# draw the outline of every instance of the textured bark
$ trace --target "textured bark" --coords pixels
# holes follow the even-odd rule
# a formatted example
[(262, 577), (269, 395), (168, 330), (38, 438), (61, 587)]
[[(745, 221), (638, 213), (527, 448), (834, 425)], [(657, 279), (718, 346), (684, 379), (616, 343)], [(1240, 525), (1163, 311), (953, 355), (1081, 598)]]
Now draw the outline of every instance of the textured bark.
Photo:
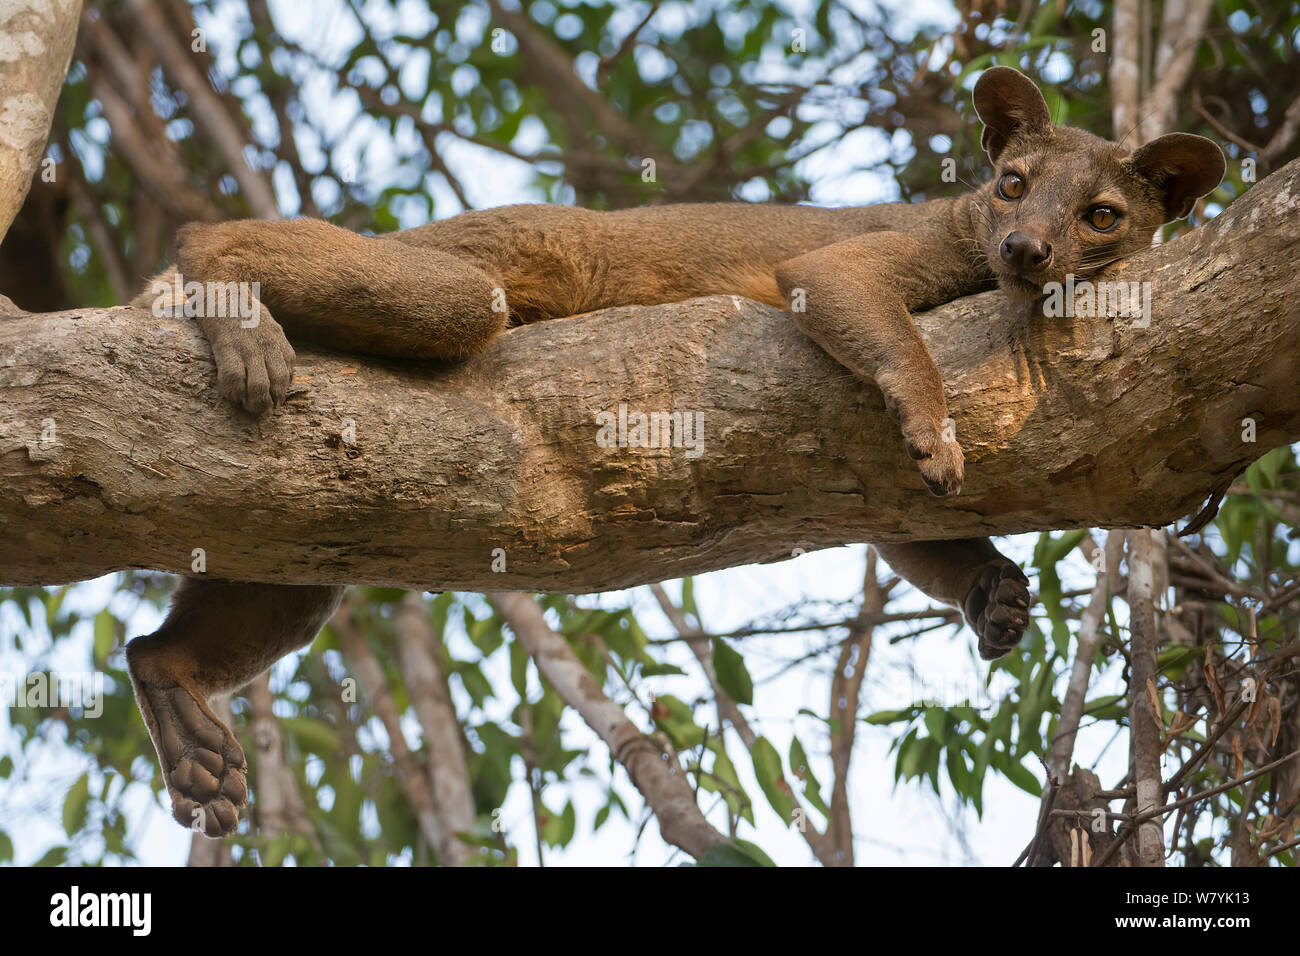
[[(1130, 260), (1119, 276), (1154, 283), (1150, 327), (1105, 317), (1051, 319), (1018, 314), (997, 292), (964, 299), (917, 317), (948, 387), (949, 404), (967, 459), (963, 494), (940, 501), (927, 494), (875, 387), (858, 381), (801, 335), (786, 313), (737, 299), (713, 298), (659, 307), (631, 307), (514, 330), (464, 365), (433, 368), (300, 349), (299, 387), (286, 406), (258, 423), (217, 400), (211, 356), (190, 322), (121, 307), (0, 320), (0, 582), (57, 585), (128, 567), (188, 571), (196, 548), (205, 549), (208, 575), (252, 581), (388, 585), (422, 589), (585, 591), (619, 588), (866, 540), (932, 539), (1080, 527), (1163, 525), (1189, 513), (1240, 469), (1271, 448), (1300, 439), (1300, 273), (1294, 268), (1300, 239), (1299, 160), (1260, 183), (1208, 226)], [(701, 412), (704, 453), (599, 446), (596, 415), (624, 403), (633, 411)], [(1243, 441), (1243, 418), (1254, 419), (1256, 442)]]
[(5, 234), (22, 205), (42, 155), (74, 45), (81, 4), (80, 0), (0, 0), (0, 238)]

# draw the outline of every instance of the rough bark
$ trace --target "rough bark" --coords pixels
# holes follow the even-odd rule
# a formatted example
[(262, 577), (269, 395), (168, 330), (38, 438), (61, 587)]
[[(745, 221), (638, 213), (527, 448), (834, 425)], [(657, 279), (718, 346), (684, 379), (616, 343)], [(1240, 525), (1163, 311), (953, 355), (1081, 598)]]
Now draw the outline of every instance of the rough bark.
[(0, 0), (0, 238), (4, 235), (22, 205), (42, 155), (74, 45), (81, 4), (80, 0)]
[[(1153, 282), (1151, 325), (1135, 329), (1127, 319), (1027, 317), (995, 292), (958, 301), (917, 317), (946, 382), (967, 471), (964, 493), (943, 501), (928, 496), (875, 387), (859, 382), (802, 336), (786, 313), (737, 299), (713, 298), (659, 307), (632, 307), (514, 330), (469, 363), (435, 368), (300, 349), (300, 383), (286, 406), (258, 423), (217, 400), (210, 354), (190, 322), (122, 307), (0, 319), (0, 582), (56, 585), (130, 567), (188, 571), (196, 548), (204, 548), (209, 575), (253, 581), (387, 585), (423, 589), (587, 591), (619, 588), (866, 540), (930, 539), (1068, 528), (1162, 525), (1188, 514), (1243, 467), (1273, 447), (1300, 439), (1300, 274), (1294, 266), (1300, 238), (1300, 160), (1257, 185), (1208, 226), (1129, 261), (1120, 277)], [(702, 412), (704, 453), (599, 446), (596, 415), (624, 403), (633, 411)], [(1255, 442), (1243, 441), (1245, 418), (1254, 420)]]

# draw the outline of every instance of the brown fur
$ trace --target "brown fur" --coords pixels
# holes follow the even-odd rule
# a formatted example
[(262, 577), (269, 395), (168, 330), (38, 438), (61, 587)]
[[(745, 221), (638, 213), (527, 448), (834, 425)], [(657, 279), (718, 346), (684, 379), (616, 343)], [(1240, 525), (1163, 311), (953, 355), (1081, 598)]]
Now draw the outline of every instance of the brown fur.
[[(964, 478), (961, 447), (944, 427), (948, 414), (941, 376), (909, 314), (998, 284), (1011, 298), (1037, 298), (1045, 282), (1092, 275), (1113, 261), (1147, 246), (1160, 223), (1186, 215), (1195, 199), (1216, 186), (1225, 168), (1218, 146), (1199, 137), (1173, 133), (1134, 152), (1079, 130), (1053, 126), (1042, 94), (1017, 71), (998, 66), (983, 73), (973, 93), (994, 175), (987, 184), (960, 198), (846, 209), (739, 204), (670, 205), (606, 212), (534, 204), (476, 211), (387, 236), (367, 238), (317, 220), (193, 224), (177, 234), (177, 268), (187, 280), (261, 283), (261, 321), (252, 329), (231, 318), (197, 318), (214, 351), (220, 394), (261, 415), (285, 399), (294, 357), (286, 334), (356, 352), (411, 358), (454, 359), (478, 352), (510, 325), (560, 318), (620, 305), (669, 303), (708, 294), (739, 295), (785, 309), (801, 297), (807, 310), (792, 312), (798, 326), (843, 365), (880, 388), (927, 485), (938, 495), (957, 494)], [(130, 643), (128, 657), (138, 700), (160, 756), (178, 820), (187, 824), (199, 813), (210, 836), (232, 832), (245, 797), (242, 751), (207, 706), (207, 694), (243, 685), (282, 655), (309, 642), (341, 596), (341, 589), (249, 585), (194, 579), (183, 582), (161, 631)], [(878, 545), (894, 570), (935, 599), (961, 607), (986, 659), (1003, 655), (1020, 640), (1028, 621), (1028, 580), (987, 539)], [(1116, 209), (1120, 219), (1104, 233), (1084, 220), (1099, 203)], [(1024, 192), (1006, 199), (997, 185), (1008, 173), (1020, 177)]]

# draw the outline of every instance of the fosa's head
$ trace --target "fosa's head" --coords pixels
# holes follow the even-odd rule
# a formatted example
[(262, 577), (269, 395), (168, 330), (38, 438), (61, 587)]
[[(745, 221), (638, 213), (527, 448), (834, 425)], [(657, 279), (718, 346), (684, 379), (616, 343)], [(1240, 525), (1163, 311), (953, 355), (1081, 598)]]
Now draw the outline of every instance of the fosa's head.
[(978, 192), (985, 253), (1001, 289), (1011, 298), (1030, 299), (1042, 296), (1046, 283), (1063, 283), (1067, 274), (1084, 279), (1113, 262), (1149, 246), (1159, 225), (1187, 216), (1197, 199), (1215, 188), (1226, 171), (1221, 148), (1205, 137), (1171, 132), (1134, 151), (1081, 130), (1052, 124), (1046, 100), (1030, 79), (1012, 68), (995, 67), (983, 72), (973, 90), (974, 106), (984, 126), (982, 144), (994, 168), (993, 179)]

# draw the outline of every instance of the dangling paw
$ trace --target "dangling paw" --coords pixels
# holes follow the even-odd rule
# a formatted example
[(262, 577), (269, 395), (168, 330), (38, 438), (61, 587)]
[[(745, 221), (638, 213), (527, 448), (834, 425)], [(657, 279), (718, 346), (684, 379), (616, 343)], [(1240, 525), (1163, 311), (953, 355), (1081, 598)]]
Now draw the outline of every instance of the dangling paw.
[(1030, 597), (1027, 578), (1017, 565), (1006, 559), (1000, 559), (981, 569), (963, 603), (963, 610), (967, 622), (977, 635), (979, 653), (984, 660), (992, 660), (1005, 655), (1020, 642), (1028, 625)]
[(237, 829), (240, 810), (247, 805), (246, 758), (234, 735), (202, 703), (183, 687), (145, 686), (144, 691), (158, 731), (158, 749), (165, 780), (173, 803), (173, 816), (182, 825), (213, 838), (229, 835)]

